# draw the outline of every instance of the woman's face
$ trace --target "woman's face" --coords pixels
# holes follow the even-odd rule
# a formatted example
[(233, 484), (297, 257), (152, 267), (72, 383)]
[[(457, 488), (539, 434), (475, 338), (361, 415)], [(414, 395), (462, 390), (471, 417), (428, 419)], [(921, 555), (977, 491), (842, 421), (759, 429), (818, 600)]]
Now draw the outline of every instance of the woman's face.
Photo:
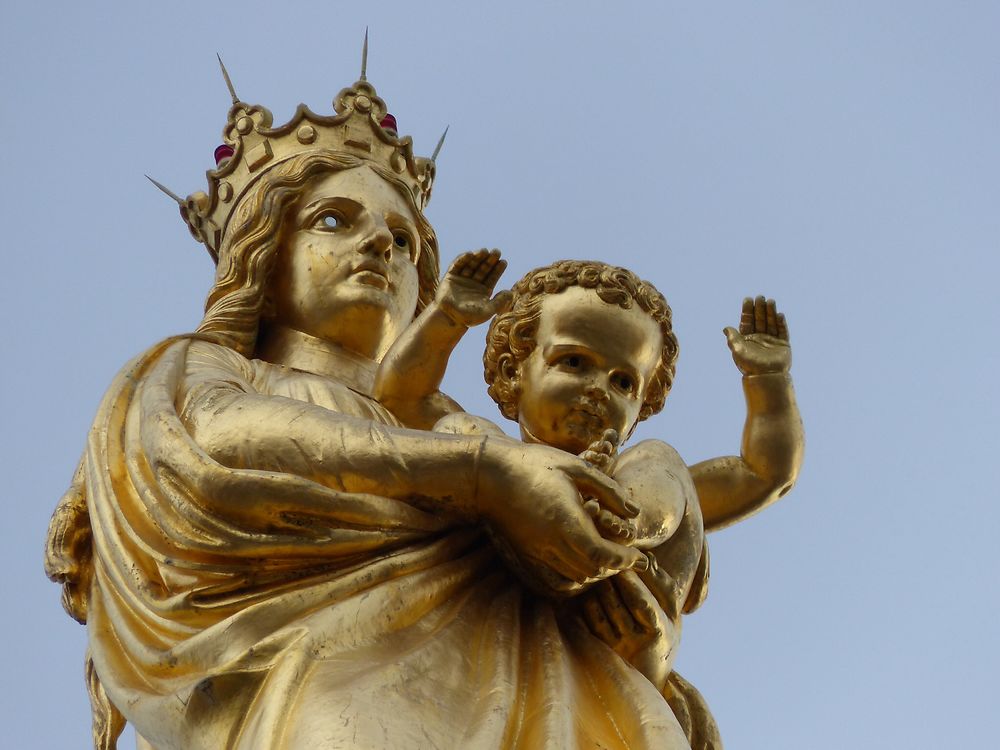
[(421, 248), (415, 217), (408, 201), (389, 183), (365, 166), (326, 174), (308, 185), (284, 222), (283, 236), (268, 286), (274, 322), (340, 345), (365, 356), (380, 357), (414, 316), (418, 294), (417, 260)]

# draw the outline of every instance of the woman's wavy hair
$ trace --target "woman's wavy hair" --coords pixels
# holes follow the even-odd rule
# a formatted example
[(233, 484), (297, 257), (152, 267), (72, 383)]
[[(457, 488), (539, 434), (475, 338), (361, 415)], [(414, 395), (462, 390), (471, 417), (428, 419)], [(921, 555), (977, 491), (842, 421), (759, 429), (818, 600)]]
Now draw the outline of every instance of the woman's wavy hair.
[(564, 260), (530, 272), (512, 287), (514, 298), (510, 311), (493, 318), (487, 336), (487, 344), (483, 359), (485, 379), (489, 386), (488, 392), (505, 416), (513, 421), (518, 419), (520, 392), (518, 372), (519, 366), (535, 348), (544, 296), (560, 293), (573, 285), (592, 290), (605, 302), (629, 310), (635, 303), (659, 325), (663, 340), (660, 359), (648, 384), (638, 419), (642, 421), (662, 409), (666, 396), (672, 385), (678, 353), (678, 342), (672, 330), (671, 310), (665, 298), (657, 289), (628, 270), (595, 261)]
[(275, 167), (260, 178), (233, 213), (220, 250), (215, 282), (207, 297), (204, 316), (197, 330), (247, 357), (252, 358), (266, 302), (266, 288), (282, 238), (283, 222), (307, 185), (315, 178), (334, 172), (366, 166), (396, 188), (409, 204), (416, 221), (421, 247), (416, 263), (419, 283), (417, 314), (434, 299), (439, 273), (439, 260), (437, 240), (433, 229), (417, 206), (406, 184), (388, 169), (378, 164), (342, 152), (316, 152), (295, 157)]

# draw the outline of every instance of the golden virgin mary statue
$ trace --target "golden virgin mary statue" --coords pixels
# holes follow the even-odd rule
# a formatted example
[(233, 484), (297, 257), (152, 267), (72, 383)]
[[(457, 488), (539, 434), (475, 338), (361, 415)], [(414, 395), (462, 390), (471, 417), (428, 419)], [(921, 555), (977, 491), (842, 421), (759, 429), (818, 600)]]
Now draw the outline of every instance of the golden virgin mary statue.
[[(178, 201), (189, 228), (218, 264), (199, 329), (157, 344), (123, 367), (101, 403), (75, 478), (53, 515), (46, 551), (46, 572), (63, 586), (63, 605), (88, 631), (87, 680), (93, 708), (95, 747), (113, 749), (127, 720), (135, 726), (141, 748), (161, 750), (392, 748), (613, 748), (682, 750), (718, 746), (714, 726), (697, 693), (676, 676), (657, 685), (577, 617), (566, 616), (566, 602), (594, 583), (636, 570), (651, 577), (649, 556), (620, 539), (602, 536), (583, 500), (623, 518), (636, 515), (625, 489), (592, 463), (550, 446), (481, 435), (409, 429), (375, 397), (376, 364), (435, 295), (439, 273), (437, 240), (424, 214), (435, 172), (434, 160), (418, 158), (365, 75), (336, 96), (333, 115), (320, 116), (301, 105), (289, 122), (275, 128), (269, 111), (234, 98), (207, 190)], [(701, 517), (710, 529), (764, 506), (795, 477), (796, 457), (783, 474), (734, 499), (694, 502), (684, 579), (676, 591), (682, 603), (698, 602), (707, 574)], [(786, 374), (769, 389), (792, 398)], [(545, 592), (544, 580), (572, 583), (562, 592)], [(647, 596), (652, 607), (671, 607), (660, 594)]]

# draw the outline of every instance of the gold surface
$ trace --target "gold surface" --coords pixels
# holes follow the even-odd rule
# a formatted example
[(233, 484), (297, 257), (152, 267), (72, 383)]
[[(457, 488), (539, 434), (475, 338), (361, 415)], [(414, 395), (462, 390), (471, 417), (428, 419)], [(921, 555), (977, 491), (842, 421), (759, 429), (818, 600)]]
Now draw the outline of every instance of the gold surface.
[[(182, 215), (219, 264), (199, 330), (159, 343), (124, 367), (105, 395), (73, 482), (51, 519), (45, 562), (48, 575), (63, 585), (65, 609), (88, 627), (87, 685), (93, 702), (95, 747), (114, 748), (125, 721), (134, 723), (143, 748), (187, 750), (230, 748), (721, 748), (713, 718), (698, 691), (672, 670), (683, 617), (703, 601), (709, 576), (705, 530), (735, 522), (774, 501), (792, 485), (802, 458), (802, 433), (790, 380), (787, 330), (772, 301), (746, 300), (739, 329), (727, 329), (727, 340), (743, 377), (748, 411), (741, 454), (687, 467), (670, 445), (650, 439), (621, 450), (636, 423), (659, 411), (672, 380), (677, 349), (665, 299), (622, 268), (572, 261), (537, 270), (509, 291), (491, 297), (505, 265), (495, 250), (461, 255), (438, 286), (436, 238), (423, 215), (434, 164), (413, 157), (409, 140), (378, 128), (386, 106), (365, 80), (337, 97), (337, 116), (325, 119), (300, 108), (289, 124), (273, 129), (267, 111), (235, 101), (225, 133), (235, 155), (209, 173), (210, 190), (182, 201)], [(522, 440), (509, 439), (490, 421), (467, 414), (438, 389), (450, 354), (468, 327), (493, 319), (484, 363), (491, 394), (521, 428)]]

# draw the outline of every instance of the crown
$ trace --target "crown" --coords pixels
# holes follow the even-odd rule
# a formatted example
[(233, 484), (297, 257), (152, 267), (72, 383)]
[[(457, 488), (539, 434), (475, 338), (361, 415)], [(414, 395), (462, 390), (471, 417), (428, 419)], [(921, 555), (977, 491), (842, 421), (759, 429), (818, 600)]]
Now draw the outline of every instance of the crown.
[(260, 177), (279, 164), (306, 153), (335, 151), (350, 154), (380, 165), (397, 175), (407, 186), (418, 209), (423, 210), (429, 201), (435, 172), (434, 160), (444, 139), (443, 134), (431, 159), (414, 156), (410, 136), (397, 136), (395, 119), (366, 77), (364, 57), (360, 80), (339, 92), (333, 102), (334, 115), (318, 115), (303, 104), (299, 105), (290, 122), (272, 128), (272, 114), (263, 106), (245, 104), (236, 94), (221, 58), (220, 64), (233, 101), (223, 133), (224, 144), (216, 148), (216, 168), (207, 170), (208, 192), (197, 191), (183, 200), (150, 177), (153, 183), (177, 201), (182, 215), (195, 239), (204, 244), (215, 262), (231, 215), (241, 198)]

